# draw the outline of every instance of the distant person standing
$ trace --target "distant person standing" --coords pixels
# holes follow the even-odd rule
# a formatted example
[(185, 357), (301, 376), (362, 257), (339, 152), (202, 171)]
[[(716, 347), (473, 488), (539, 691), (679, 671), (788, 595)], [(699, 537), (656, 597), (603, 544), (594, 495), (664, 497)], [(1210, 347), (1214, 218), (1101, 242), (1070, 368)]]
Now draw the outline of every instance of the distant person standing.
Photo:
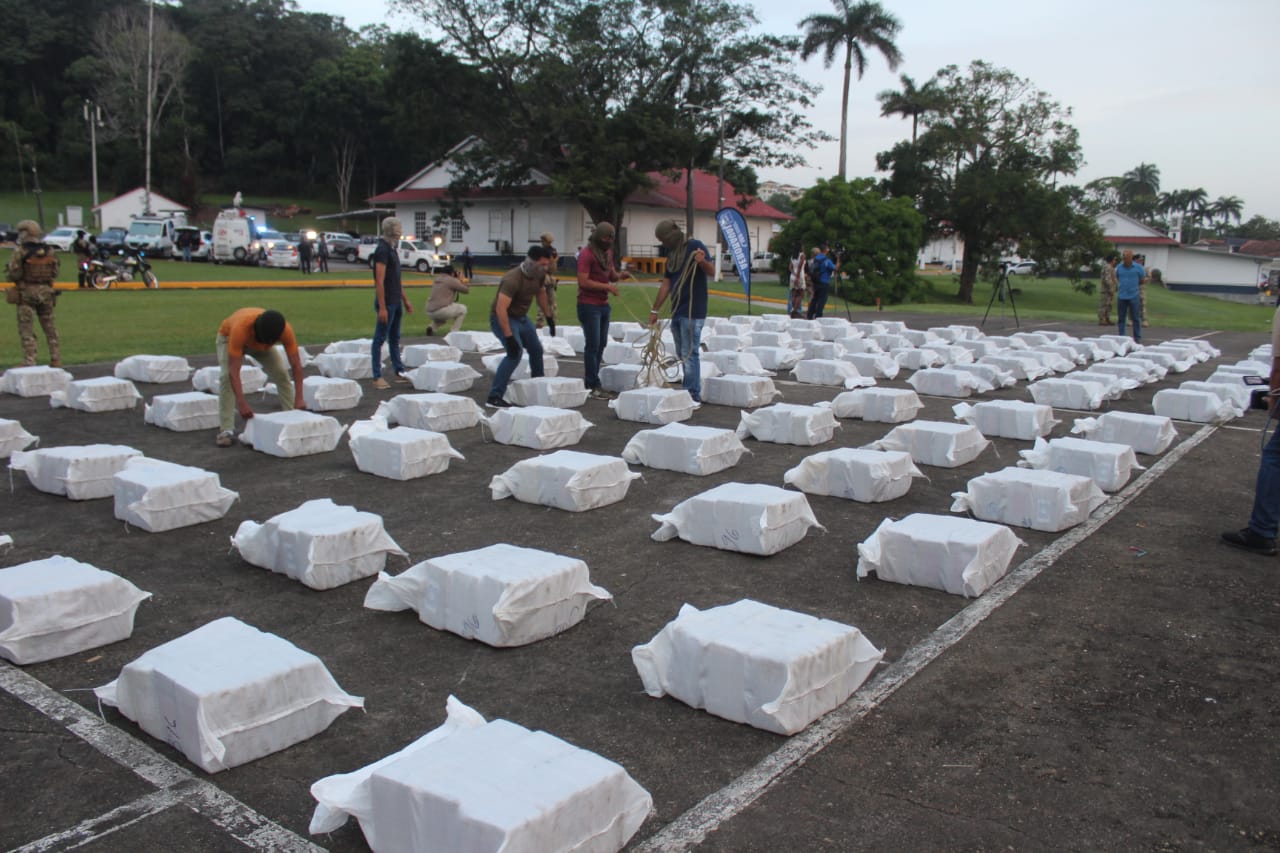
[(305, 275), (311, 274), (312, 270), (312, 261), (314, 245), (308, 235), (304, 233), (301, 237), (298, 248), (299, 262), (301, 273)]
[(789, 263), (789, 316), (794, 319), (799, 319), (803, 310), (804, 298), (806, 290), (806, 271), (807, 258), (802, 246), (800, 247), (795, 257)]
[(456, 277), (457, 273), (453, 265), (446, 265), (435, 277), (430, 295), (424, 309), (429, 321), (426, 331), (427, 337), (435, 334), (436, 324), (452, 323), (449, 332), (455, 332), (460, 330), (468, 310), (467, 306), (458, 300), (459, 295), (468, 293), (470, 288)]
[(72, 244), (71, 249), (77, 259), (78, 288), (85, 288), (90, 287), (87, 280), (88, 270), (88, 264), (94, 253), (94, 244), (92, 239), (85, 230), (77, 230), (75, 239)]
[(599, 222), (592, 231), (587, 246), (577, 255), (577, 316), (584, 335), (584, 384), (593, 399), (611, 399), (612, 395), (601, 387), (599, 376), (603, 352), (609, 339), (608, 332), (611, 316), (609, 297), (619, 295), (618, 281), (630, 277), (630, 272), (617, 272), (613, 247), (616, 229), (610, 222)]
[(1144, 327), (1148, 326), (1147, 302), (1146, 287), (1148, 279), (1145, 273), (1145, 269), (1146, 261), (1145, 254), (1139, 254), (1134, 256), (1134, 261), (1144, 269), (1144, 276), (1139, 283), (1139, 298), (1141, 322)]
[(469, 246), (465, 246), (460, 258), (462, 265), (463, 278), (469, 283), (473, 276), (473, 266), (472, 268), (473, 257), (470, 251)]
[(326, 273), (330, 272), (328, 264), (329, 254), (327, 241), (323, 237), (317, 241), (316, 250), (316, 256), (317, 268), (319, 272)]
[(52, 367), (61, 367), (60, 345), (54, 314), (58, 295), (54, 286), (59, 270), (59, 263), (55, 249), (42, 241), (43, 233), (39, 224), (31, 220), (24, 220), (17, 224), (18, 239), (16, 248), (7, 265), (7, 278), (16, 285), (7, 292), (8, 302), (16, 305), (19, 337), (23, 352), (23, 366), (34, 366), (37, 361), (37, 340), (34, 330), (34, 320), (38, 318), (45, 336)]
[(192, 232), (184, 229), (179, 231), (177, 241), (178, 246), (182, 254), (182, 259), (184, 263), (190, 263), (192, 259), (192, 252), (194, 247), (192, 245)]
[[(221, 322), (214, 342), (220, 368), (219, 387), (219, 407), (220, 429), (215, 441), (218, 447), (230, 447), (233, 443), (236, 411), (246, 422), (255, 415), (245, 396), (241, 380), (241, 370), (246, 356), (250, 356), (260, 365), (277, 388), (278, 399), (281, 410), (304, 409), (303, 382), (303, 369), (295, 336), (292, 328), (278, 311), (258, 308), (241, 308)], [(292, 374), (286, 372), (284, 362), (274, 346), (281, 343)]]
[(1132, 250), (1124, 250), (1123, 261), (1115, 269), (1118, 285), (1118, 334), (1124, 336), (1126, 327), (1126, 313), (1132, 318), (1133, 330), (1133, 338), (1136, 343), (1141, 343), (1142, 322), (1140, 313), (1141, 283), (1145, 276), (1145, 269), (1135, 262)]
[(1112, 325), (1111, 314), (1112, 308), (1116, 300), (1117, 284), (1115, 269), (1118, 259), (1116, 253), (1110, 253), (1104, 257), (1101, 270), (1100, 289), (1100, 296), (1098, 310), (1098, 319), (1099, 325), (1108, 326)]
[(379, 390), (389, 389), (390, 385), (382, 376), (382, 345), (387, 342), (395, 381), (409, 384), (409, 379), (403, 375), (405, 368), (401, 360), (400, 345), (401, 320), (405, 313), (412, 313), (412, 306), (402, 287), (400, 259), (397, 247), (402, 234), (402, 224), (398, 218), (390, 217), (382, 222), (382, 235), (373, 253), (372, 260), (375, 289), (375, 308), (377, 320), (371, 348), (373, 387)]

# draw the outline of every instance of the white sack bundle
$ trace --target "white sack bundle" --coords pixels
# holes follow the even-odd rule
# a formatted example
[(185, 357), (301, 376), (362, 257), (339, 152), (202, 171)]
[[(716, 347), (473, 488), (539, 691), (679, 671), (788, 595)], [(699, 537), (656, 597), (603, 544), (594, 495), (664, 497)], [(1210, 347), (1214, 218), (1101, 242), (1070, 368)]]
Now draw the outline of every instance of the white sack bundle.
[(732, 430), (671, 423), (656, 429), (638, 431), (625, 446), (621, 455), (628, 463), (700, 476), (716, 473), (736, 465), (746, 450), (739, 438)]
[(358, 469), (363, 472), (396, 480), (405, 481), (444, 472), (448, 468), (451, 459), (466, 459), (463, 455), (452, 447), (447, 437), (443, 433), (403, 426), (388, 428), (384, 419), (375, 416), (372, 420), (353, 423), (349, 430), (349, 446)]
[(887, 325), (883, 322), (878, 322), (873, 321), (869, 322), (855, 322), (851, 324), (851, 328), (855, 331), (865, 336), (877, 334), (882, 334), (888, 331)]
[(652, 387), (660, 388), (667, 386), (667, 377), (661, 368), (655, 365), (642, 369), (640, 365), (627, 364), (625, 365), (603, 365), (599, 372), (601, 387), (611, 392), (620, 393), (634, 389)]
[(991, 385), (993, 389), (1011, 387), (1016, 384), (1016, 379), (1009, 373), (993, 365), (980, 363), (960, 363), (947, 366), (948, 370), (972, 374)]
[(845, 392), (838, 395), (829, 404), (821, 403), (817, 405), (830, 405), (836, 418), (858, 418), (870, 422), (902, 423), (913, 420), (923, 406), (916, 392), (911, 389), (879, 388), (869, 388)]
[(357, 406), (362, 398), (362, 389), (356, 380), (332, 377), (316, 376), (306, 376), (303, 382), (303, 395), (308, 410), (316, 412), (352, 409)]
[[(240, 375), (242, 390), (246, 395), (260, 391), (268, 384), (268, 377), (262, 368), (246, 361), (241, 368)], [(219, 393), (220, 373), (219, 366), (208, 366), (196, 370), (192, 377), (193, 390), (215, 394)]]
[(1111, 359), (1115, 357), (1115, 353), (1098, 345), (1094, 341), (1069, 339), (1061, 344), (1075, 353), (1080, 364), (1084, 364)]
[(1051, 371), (1035, 356), (1024, 351), (1011, 352), (1002, 350), (999, 354), (982, 356), (977, 363), (991, 365), (1010, 374), (1018, 381), (1033, 381), (1043, 376), (1049, 375)]
[(459, 361), (443, 361), (437, 360), (424, 363), (404, 374), (411, 382), (416, 390), (450, 394), (470, 390), (481, 374), (470, 366)]
[(948, 468), (958, 467), (974, 460), (991, 443), (972, 425), (930, 421), (915, 421), (897, 426), (883, 438), (869, 445), (869, 449), (907, 451), (917, 464)]
[(873, 671), (884, 655), (856, 627), (744, 599), (733, 603), (701, 611), (685, 603), (676, 617), (646, 644), (632, 648), (632, 659), (648, 695), (656, 698), (667, 695), (719, 717), (783, 735), (793, 735), (846, 701)]
[(1100, 408), (1107, 398), (1110, 391), (1109, 387), (1101, 383), (1068, 377), (1043, 379), (1029, 384), (1028, 389), (1035, 403), (1055, 407), (1079, 410), (1095, 410)]
[(373, 365), (370, 351), (360, 352), (347, 352), (323, 353), (315, 357), (315, 365), (323, 376), (356, 380), (369, 379), (373, 377)]
[(717, 334), (727, 334), (743, 336), (748, 335), (757, 328), (767, 331), (785, 331), (790, 321), (789, 317), (784, 314), (766, 314), (753, 318), (753, 322), (741, 322), (726, 318), (709, 318), (708, 322)]
[(306, 501), (294, 509), (277, 515), (262, 524), (249, 520), (242, 522), (230, 542), (247, 563), (293, 578), (313, 589), (325, 590), (380, 573), (385, 567), (387, 554), (408, 556), (386, 532), (382, 519), (379, 515), (336, 504), (328, 498)]
[(403, 347), (402, 352), (402, 362), (406, 368), (415, 368), (434, 361), (457, 362), (461, 361), (462, 352), (459, 348), (445, 344), (416, 344)]
[[(520, 361), (510, 377), (513, 380), (528, 378), (532, 376), (529, 352), (523, 351)], [(495, 375), (499, 366), (506, 357), (504, 353), (481, 356), (481, 361), (488, 374)], [(544, 351), (542, 356), (544, 376), (554, 377), (558, 375), (558, 362), (554, 356)]]
[(178, 356), (148, 355), (133, 355), (120, 360), (114, 367), (113, 373), (115, 377), (140, 382), (159, 383), (185, 382), (192, 374), (192, 370), (186, 358)]
[(1014, 332), (1010, 337), (1022, 340), (1030, 347), (1046, 345), (1050, 343), (1050, 337), (1043, 333), (1039, 332)]
[(926, 330), (906, 329), (902, 334), (913, 348), (917, 348), (929, 343), (945, 343), (934, 331)]
[(661, 525), (650, 537), (656, 541), (667, 541), (677, 537), (693, 544), (764, 556), (775, 554), (801, 541), (812, 526), (826, 530), (816, 519), (804, 495), (767, 484), (729, 482), (684, 500), (666, 514), (656, 514), (651, 517)]
[(1129, 349), (1117, 341), (1109, 339), (1105, 337), (1096, 336), (1083, 338), (1083, 341), (1094, 345), (1101, 349), (1112, 357), (1122, 356)]
[(850, 322), (844, 318), (834, 317), (820, 317), (815, 319), (815, 326), (822, 340), (832, 342), (836, 341), (847, 336), (853, 332)]
[(73, 379), (72, 374), (64, 369), (47, 366), (26, 366), (10, 368), (0, 377), (0, 391), (22, 397), (48, 396), (56, 391), (64, 390)]
[(1179, 384), (1178, 388), (1193, 391), (1205, 391), (1216, 395), (1223, 399), (1231, 402), (1243, 411), (1250, 409), (1252, 394), (1250, 388), (1241, 382), (1231, 383), (1186, 380)]
[(143, 456), (140, 450), (121, 445), (95, 444), (82, 446), (66, 446), (26, 451), (14, 451), (10, 457), (10, 469), (25, 472), (32, 486), (43, 492), (65, 496), (74, 500), (104, 499), (113, 495), (113, 476), (122, 469), (131, 458)]
[(130, 409), (134, 408), (137, 402), (143, 398), (131, 381), (112, 377), (98, 377), (93, 379), (75, 380), (68, 383), (64, 389), (52, 392), (49, 396), (51, 408), (65, 407), (92, 413)]
[(140, 603), (151, 596), (122, 577), (68, 557), (58, 555), (0, 569), (0, 656), (16, 664), (23, 665), (50, 660), (127, 639), (132, 633), (135, 614)]
[(480, 420), (491, 430), (494, 440), (500, 444), (521, 446), (536, 450), (547, 450), (577, 444), (588, 429), (595, 426), (585, 419), (579, 411), (545, 406), (527, 406), (529, 407), (500, 409)]
[(1007, 348), (997, 342), (985, 339), (962, 339), (955, 342), (955, 345), (963, 348), (969, 351), (975, 359), (980, 359), (985, 356), (998, 354)]
[(736, 352), (741, 351), (750, 343), (750, 339), (745, 335), (731, 334), (712, 334), (701, 337), (701, 342), (708, 352)]
[(123, 667), (118, 678), (94, 691), (100, 701), (116, 708), (152, 736), (169, 744), (206, 772), (218, 772), (270, 754), (319, 734), (350, 707), (363, 708), (363, 699), (346, 693), (339, 687), (320, 659), (278, 636), (258, 630), (234, 618), (226, 616), (150, 650)]
[(1267, 363), (1254, 360), (1243, 360), (1231, 365), (1219, 365), (1214, 372), (1226, 374), (1249, 375), (1257, 375), (1268, 376), (1270, 368)]
[(322, 778), (310, 787), (317, 804), (308, 830), (315, 835), (339, 830), (350, 815), (356, 817), (370, 849), (378, 853), (398, 851), (573, 851), (591, 853), (622, 850), (641, 825), (652, 807), (652, 798), (620, 765), (541, 731), (531, 731), (502, 719), (487, 723), (479, 714), (449, 695), (447, 722), (400, 750), (355, 771)]
[(815, 327), (798, 328), (794, 326), (788, 329), (788, 333), (792, 339), (793, 343), (800, 345), (810, 341), (820, 340), (820, 331)]
[(1016, 550), (1022, 543), (1007, 526), (964, 518), (920, 513), (914, 513), (898, 521), (886, 518), (868, 539), (858, 545), (857, 577), (863, 578), (874, 572), (880, 580), (931, 588), (966, 597), (977, 597), (1005, 575)]
[(620, 420), (663, 425), (686, 420), (692, 416), (694, 409), (692, 398), (688, 392), (682, 389), (662, 388), (635, 388), (622, 392), (608, 404)]
[(475, 401), (468, 397), (439, 393), (399, 394), (380, 405), (375, 414), (384, 417), (387, 421), (415, 428), (440, 432), (445, 432), (473, 427), (481, 421), (482, 413)]
[(1109, 361), (1092, 365), (1089, 372), (1115, 376), (1116, 378), (1132, 384), (1134, 388), (1153, 382), (1157, 380), (1151, 370), (1152, 365), (1148, 363), (1128, 363), (1114, 357)]
[(852, 363), (840, 359), (820, 358), (807, 358), (795, 364), (792, 370), (794, 380), (801, 383), (828, 386), (841, 387), (848, 389), (875, 386), (876, 380), (872, 377), (862, 375)]
[[(700, 373), (703, 386), (711, 378), (722, 376), (723, 372), (716, 364), (705, 359), (700, 359)], [(674, 366), (668, 370), (667, 377), (673, 384), (679, 384), (683, 381), (684, 369), (684, 362), (675, 362)]]
[(567, 450), (559, 450), (552, 453), (520, 461), (503, 473), (493, 477), (490, 484), (492, 500), (500, 500), (510, 496), (521, 502), (553, 507), (573, 512), (586, 511), (621, 501), (626, 495), (631, 481), (641, 476), (631, 472), (623, 458), (589, 454)]
[(782, 394), (775, 387), (771, 378), (762, 376), (728, 375), (706, 378), (702, 384), (702, 398), (705, 403), (743, 408), (753, 408), (768, 404)]
[(372, 337), (363, 339), (353, 339), (331, 342), (325, 346), (321, 354), (361, 354), (370, 355), (372, 347)]
[[(544, 349), (544, 353), (558, 357), (573, 358), (579, 352), (566, 336), (570, 330), (562, 330), (557, 328), (557, 336), (549, 336), (542, 334), (546, 329), (540, 330), (540, 339)], [(585, 350), (585, 338), (583, 347)]]
[(504, 348), (503, 344), (492, 332), (478, 331), (458, 331), (447, 334), (444, 339), (447, 344), (463, 352), (495, 352)]
[(612, 339), (630, 342), (640, 339), (650, 333), (650, 328), (634, 321), (614, 321), (609, 324), (609, 335)]
[(875, 342), (883, 350), (887, 352), (897, 349), (910, 348), (914, 346), (905, 336), (899, 333), (889, 332), (867, 335), (867, 339)]
[(949, 366), (974, 363), (974, 354), (967, 348), (940, 342), (922, 344), (921, 349), (935, 354), (943, 366)]
[(21, 451), (39, 442), (39, 438), (25, 430), (19, 421), (11, 419), (0, 418), (0, 459), (7, 459), (15, 452)]
[(1244, 414), (1244, 409), (1232, 401), (1212, 392), (1179, 388), (1167, 388), (1157, 391), (1152, 400), (1153, 411), (1157, 415), (1200, 423), (1222, 423), (1240, 417)]
[(715, 365), (724, 375), (761, 376), (772, 376), (771, 372), (765, 369), (755, 355), (749, 352), (725, 351), (709, 352), (701, 354), (701, 360)]
[(1190, 364), (1199, 364), (1208, 360), (1209, 353), (1187, 342), (1168, 341), (1161, 344), (1144, 346), (1142, 351), (1149, 353), (1163, 353), (1168, 355), (1178, 362), (1186, 362)]
[(610, 592), (590, 582), (588, 566), (582, 559), (506, 544), (496, 544), (484, 548), (440, 556), (416, 564), (396, 577), (381, 572), (364, 599), (364, 608), (393, 612), (414, 610), (422, 623), (497, 647), (512, 647), (530, 644), (566, 631), (584, 619), (588, 605), (595, 600), (613, 600)]
[(811, 455), (802, 460), (800, 464), (784, 473), (784, 482), (806, 493), (846, 498), (861, 502), (883, 502), (901, 497), (909, 491), (913, 477), (924, 477), (907, 453), (899, 451), (885, 451), (850, 448), (840, 448)]
[(1176, 437), (1177, 432), (1170, 418), (1165, 416), (1112, 411), (1095, 418), (1084, 418), (1075, 420), (1070, 433), (1098, 441), (1128, 444), (1138, 453), (1156, 455), (1164, 452)]
[(607, 364), (641, 364), (643, 359), (643, 348), (634, 344), (620, 341), (610, 340), (606, 345), (601, 357), (602, 363)]
[(128, 460), (123, 469), (113, 475), (114, 517), (148, 532), (160, 532), (221, 519), (239, 496), (237, 492), (222, 487), (218, 473), (152, 458), (136, 457)]
[(961, 403), (954, 406), (953, 411), (956, 418), (974, 426), (986, 437), (999, 437), (1024, 440), (1032, 440), (1049, 434), (1060, 421), (1055, 419), (1052, 407), (1023, 401), (1007, 400), (992, 400), (973, 404)]
[(1146, 372), (1146, 382), (1154, 382), (1164, 379), (1168, 373), (1168, 369), (1153, 358), (1142, 358), (1135, 354), (1115, 358), (1109, 362), (1109, 366), (1129, 365), (1143, 368)]
[(1166, 373), (1183, 373), (1190, 369), (1195, 363), (1193, 359), (1189, 358), (1179, 360), (1169, 353), (1150, 349), (1145, 346), (1131, 353), (1130, 358), (1151, 362), (1165, 369)]
[(840, 426), (830, 408), (824, 407), (781, 403), (760, 408), (751, 412), (742, 412), (736, 433), (740, 439), (749, 435), (759, 441), (802, 446), (814, 446), (831, 440), (836, 429)]
[[(571, 357), (576, 354), (582, 354), (585, 350), (585, 334), (581, 327), (576, 326), (568, 327), (563, 327), (557, 326), (557, 336), (564, 339), (571, 349), (573, 353), (565, 353), (566, 357)], [(553, 354), (560, 355), (559, 351)]]
[(859, 336), (848, 336), (838, 340), (844, 351), (841, 358), (847, 361), (846, 356), (853, 354), (882, 354), (883, 350), (875, 342)]
[[(1200, 361), (1221, 357), (1221, 351), (1204, 339), (1185, 339), (1179, 338), (1164, 342), (1167, 344), (1191, 346), (1206, 357)], [(1250, 358), (1262, 361), (1264, 363), (1269, 363), (1271, 359), (1269, 343), (1250, 353)], [(1259, 353), (1266, 357), (1259, 358)], [(1262, 351), (1264, 346), (1266, 349), (1264, 354)]]
[(246, 422), (244, 431), (239, 438), (241, 442), (270, 455), (287, 458), (333, 451), (345, 430), (334, 417), (306, 411), (291, 410), (258, 414)]
[(802, 347), (803, 359), (839, 359), (844, 353), (843, 347), (832, 341), (817, 340), (804, 342)]
[(892, 350), (889, 354), (898, 364), (901, 368), (906, 370), (917, 371), (938, 366), (943, 363), (941, 357), (931, 349), (921, 349), (913, 348), (900, 348)]
[(1061, 352), (1062, 348), (1051, 345), (1034, 346), (1025, 352), (1037, 358), (1050, 370), (1055, 373), (1066, 373), (1073, 370), (1078, 366), (1075, 357), (1074, 351), (1068, 350), (1065, 354)]
[(1118, 348), (1121, 355), (1136, 350), (1140, 345), (1127, 335), (1109, 334), (1099, 336), (1101, 339), (1113, 342)]
[(1091, 477), (1046, 470), (1009, 467), (1001, 470), (981, 475), (968, 481), (965, 491), (953, 493), (952, 512), (968, 512), (978, 519), (1048, 532), (1059, 532), (1082, 523), (1107, 498)]
[(1113, 400), (1120, 399), (1125, 393), (1136, 389), (1140, 384), (1135, 380), (1111, 373), (1092, 369), (1074, 371), (1063, 378), (1095, 382), (1104, 386), (1104, 400)]
[(1026, 350), (1030, 348), (1028, 344), (1020, 338), (1008, 336), (987, 336), (983, 339), (998, 346), (1001, 349), (1020, 351)]
[(948, 367), (922, 369), (913, 374), (907, 381), (918, 394), (958, 398), (967, 397), (974, 393), (983, 393), (993, 390), (994, 386), (977, 374)]
[(893, 380), (900, 371), (900, 367), (895, 358), (883, 352), (855, 352), (848, 348), (840, 360), (850, 362), (858, 371), (860, 375), (880, 379)]
[(1019, 466), (1060, 472), (1089, 477), (1105, 492), (1114, 492), (1124, 487), (1134, 470), (1143, 470), (1143, 466), (1138, 464), (1134, 450), (1130, 445), (1066, 437), (1049, 440), (1038, 439), (1032, 449), (1020, 451)]
[(794, 348), (783, 346), (759, 346), (753, 345), (746, 348), (745, 352), (754, 356), (766, 371), (783, 371), (791, 369), (801, 358), (801, 352)]
[(151, 403), (144, 406), (144, 423), (175, 431), (183, 432), (217, 428), (220, 424), (218, 408), (218, 397), (212, 394), (194, 391), (180, 393), (154, 396)]
[(577, 408), (584, 405), (589, 393), (581, 378), (543, 376), (538, 378), (519, 379), (510, 383), (504, 398), (517, 406), (539, 406), (563, 409)]

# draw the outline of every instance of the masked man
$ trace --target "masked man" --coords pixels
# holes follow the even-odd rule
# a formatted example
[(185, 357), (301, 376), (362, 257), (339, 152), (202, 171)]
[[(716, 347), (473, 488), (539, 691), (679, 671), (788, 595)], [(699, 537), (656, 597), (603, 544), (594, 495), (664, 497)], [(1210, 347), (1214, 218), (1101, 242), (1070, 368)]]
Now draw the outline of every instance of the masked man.
[(655, 228), (655, 236), (666, 251), (666, 266), (663, 280), (649, 316), (650, 326), (657, 322), (660, 309), (670, 295), (671, 301), (671, 327), (683, 374), (682, 387), (689, 392), (694, 402), (701, 404), (700, 338), (707, 314), (708, 292), (708, 276), (715, 271), (705, 244), (695, 239), (687, 239), (673, 220), (663, 220)]
[(34, 330), (34, 320), (38, 318), (46, 339), (51, 365), (57, 367), (61, 365), (60, 345), (54, 315), (58, 294), (54, 287), (59, 270), (59, 262), (54, 249), (42, 241), (43, 234), (39, 224), (30, 219), (18, 223), (18, 245), (8, 263), (7, 270), (8, 279), (16, 285), (7, 292), (7, 301), (17, 306), (18, 331), (23, 353), (23, 366), (34, 366), (37, 360), (37, 340)]

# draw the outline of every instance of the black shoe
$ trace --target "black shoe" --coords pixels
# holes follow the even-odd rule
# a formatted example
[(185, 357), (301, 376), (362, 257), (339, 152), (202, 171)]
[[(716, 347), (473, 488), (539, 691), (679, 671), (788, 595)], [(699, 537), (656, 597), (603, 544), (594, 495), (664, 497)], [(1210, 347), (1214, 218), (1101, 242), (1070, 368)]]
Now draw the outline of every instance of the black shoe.
[(425, 335), (429, 337), (434, 336), (434, 330), (432, 326), (428, 326), (425, 331)]
[(486, 400), (486, 406), (490, 408), (499, 409), (504, 409), (513, 407), (513, 405), (502, 398), (496, 397), (491, 397)]
[(1247, 527), (1237, 531), (1232, 531), (1221, 533), (1221, 540), (1227, 544), (1257, 554), (1267, 556), (1275, 556), (1277, 552), (1275, 540), (1266, 538), (1256, 533), (1251, 528)]

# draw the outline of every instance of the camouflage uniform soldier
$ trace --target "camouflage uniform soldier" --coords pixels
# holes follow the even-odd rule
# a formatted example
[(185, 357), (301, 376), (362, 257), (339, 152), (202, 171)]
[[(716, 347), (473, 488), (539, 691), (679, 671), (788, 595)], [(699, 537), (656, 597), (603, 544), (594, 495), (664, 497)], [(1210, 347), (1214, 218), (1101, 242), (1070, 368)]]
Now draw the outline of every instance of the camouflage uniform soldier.
[(8, 302), (17, 305), (18, 330), (23, 352), (23, 365), (34, 366), (37, 360), (37, 340), (34, 330), (34, 318), (38, 316), (47, 342), (51, 366), (61, 366), (60, 347), (54, 316), (57, 294), (54, 285), (59, 269), (59, 262), (53, 248), (41, 241), (43, 235), (40, 226), (35, 221), (25, 220), (17, 224), (18, 245), (9, 261), (7, 269), (8, 279), (17, 285), (7, 293)]
[(1098, 319), (1099, 325), (1106, 326), (1112, 325), (1111, 316), (1112, 309), (1115, 305), (1118, 285), (1115, 270), (1117, 259), (1116, 253), (1111, 253), (1104, 257), (1101, 270), (1100, 293), (1100, 298), (1098, 310)]
[(556, 331), (557, 308), (556, 295), (558, 280), (555, 275), (555, 271), (558, 267), (558, 253), (554, 247), (554, 235), (549, 232), (545, 232), (540, 235), (540, 242), (543, 247), (550, 252), (551, 265), (550, 270), (544, 278), (544, 288), (546, 292), (549, 314), (544, 315), (540, 301), (537, 305), (536, 328), (542, 328), (544, 324), (548, 325), (551, 335), (555, 337)]

